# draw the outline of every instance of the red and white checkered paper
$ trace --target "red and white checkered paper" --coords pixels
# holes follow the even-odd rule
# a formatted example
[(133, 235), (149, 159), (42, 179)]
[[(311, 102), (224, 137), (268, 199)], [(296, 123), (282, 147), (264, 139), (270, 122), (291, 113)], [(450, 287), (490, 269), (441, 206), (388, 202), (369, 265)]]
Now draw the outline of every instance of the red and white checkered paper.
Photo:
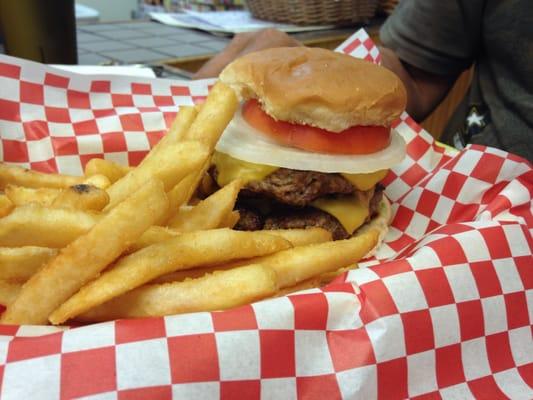
[[(531, 165), (519, 157), (491, 148), (472, 146), (456, 155), (440, 146), (406, 114), (396, 127), (406, 140), (408, 157), (386, 177), (386, 193), (393, 202), (395, 216), (385, 244), (375, 258), (326, 287), (221, 312), (188, 314), (161, 318), (117, 321), (63, 330), (54, 327), (0, 326), (0, 397), (5, 400), (33, 398), (150, 399), (330, 399), (461, 398), (520, 399), (533, 398), (533, 303), (532, 214), (533, 172)], [(190, 104), (206, 95), (210, 81), (183, 82), (154, 79), (78, 75), (2, 55), (0, 59), (0, 157), (5, 161), (43, 171), (81, 174), (86, 161), (97, 156), (134, 166), (163, 134), (181, 104)], [(362, 29), (340, 46), (340, 51), (378, 63), (380, 53)]]

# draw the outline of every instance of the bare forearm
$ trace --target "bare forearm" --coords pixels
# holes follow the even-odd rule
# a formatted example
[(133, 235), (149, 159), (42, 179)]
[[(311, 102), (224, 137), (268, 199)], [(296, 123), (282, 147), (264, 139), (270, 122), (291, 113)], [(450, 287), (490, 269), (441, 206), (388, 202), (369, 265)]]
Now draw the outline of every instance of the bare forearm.
[(194, 79), (198, 79), (209, 78), (218, 76), (225, 66), (235, 59), (248, 53), (265, 49), (276, 47), (285, 47), (302, 46), (300, 43), (285, 33), (274, 29), (266, 29), (256, 32), (242, 33), (235, 36), (225, 49), (224, 49), (217, 55), (210, 60), (194, 75)]
[(442, 101), (453, 85), (457, 77), (456, 75), (438, 75), (429, 73), (403, 62), (398, 57), (391, 49), (381, 47), (382, 65), (395, 73), (401, 79), (405, 86), (407, 93), (407, 111), (416, 121), (421, 121), (427, 117), (438, 105)]

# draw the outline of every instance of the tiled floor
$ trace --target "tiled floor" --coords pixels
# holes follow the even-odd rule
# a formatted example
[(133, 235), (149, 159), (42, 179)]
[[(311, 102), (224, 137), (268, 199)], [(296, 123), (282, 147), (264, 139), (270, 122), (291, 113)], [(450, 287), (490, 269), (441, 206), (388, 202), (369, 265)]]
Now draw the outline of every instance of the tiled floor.
[(177, 58), (211, 55), (216, 53), (225, 47), (229, 39), (218, 37), (205, 33), (167, 26), (154, 22), (145, 21), (141, 22), (130, 22), (109, 24), (79, 25), (77, 30), (78, 52), (79, 64), (92, 65), (97, 64), (116, 63), (120, 64), (147, 63), (162, 61)]

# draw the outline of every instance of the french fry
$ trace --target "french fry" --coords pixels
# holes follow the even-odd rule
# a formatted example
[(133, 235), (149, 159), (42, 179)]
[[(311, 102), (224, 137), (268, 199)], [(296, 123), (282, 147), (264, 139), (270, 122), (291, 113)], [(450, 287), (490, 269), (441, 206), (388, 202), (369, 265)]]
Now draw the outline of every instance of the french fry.
[(48, 208), (33, 204), (28, 204), (16, 208), (8, 215), (0, 220), (0, 246), (8, 247), (35, 246), (57, 248), (62, 248), (89, 230), (94, 224), (99, 216), (78, 210), (54, 208)]
[[(146, 164), (151, 158), (156, 157), (157, 153), (163, 151), (169, 146), (180, 143), (189, 128), (196, 117), (197, 113), (194, 107), (186, 106), (182, 106), (167, 133), (147, 155), (140, 165)], [(194, 192), (197, 185), (197, 179), (198, 171), (194, 170), (177, 183), (174, 187), (167, 191), (170, 206), (168, 214), (159, 221), (160, 225), (166, 223), (177, 211), (182, 204), (186, 204)], [(204, 167), (200, 168), (203, 174), (211, 162), (208, 158), (204, 163)]]
[(219, 226), (219, 228), (232, 228), (236, 225), (240, 218), (240, 216), (239, 211), (235, 210), (226, 215), (226, 216), (221, 222)]
[(205, 198), (214, 193), (219, 188), (217, 183), (216, 182), (210, 175), (211, 174), (204, 173), (202, 176), (197, 188), (197, 193), (199, 197), (204, 198)]
[(91, 185), (83, 184), (79, 184), (62, 190), (54, 200), (51, 205), (51, 207), (67, 208), (83, 210), (101, 211), (109, 202), (109, 196), (106, 191)]
[(210, 150), (213, 150), (223, 132), (233, 117), (239, 105), (237, 98), (233, 90), (221, 82), (217, 82), (211, 90), (205, 102), (198, 113), (196, 118), (184, 136), (183, 140), (192, 140), (199, 141), (208, 146)]
[[(259, 256), (251, 259), (245, 259), (203, 267), (199, 267), (192, 269), (184, 270), (180, 270), (163, 275), (153, 280), (154, 283), (165, 283), (182, 281), (186, 279), (193, 279), (218, 271), (225, 270), (251, 264), (260, 264), (266, 258), (267, 260), (269, 256)], [(331, 233), (321, 228), (308, 228), (305, 229), (265, 230), (261, 232), (281, 237), (289, 241), (294, 247), (331, 241)]]
[[(8, 185), (5, 189), (6, 196), (17, 206), (25, 205), (31, 203), (35, 203), (44, 206), (92, 210), (101, 210), (108, 202), (108, 195), (100, 186), (104, 186), (102, 181), (99, 186), (87, 183), (83, 183), (62, 189), (46, 188), (27, 188), (19, 186)], [(108, 181), (103, 175), (95, 175), (88, 180), (94, 178), (93, 182), (102, 178)]]
[(149, 180), (138, 190), (101, 218), (88, 233), (76, 239), (65, 248), (53, 259), (28, 280), (15, 300), (10, 304), (0, 320), (3, 324), (41, 324), (46, 323), (49, 316), (53, 311), (89, 281), (97, 276), (100, 272), (117, 258), (131, 243), (139, 238), (143, 232), (165, 213), (168, 203), (163, 184), (156, 180)]
[(273, 297), (281, 297), (297, 292), (311, 289), (320, 287), (320, 277), (314, 277), (309, 279), (308, 279), (298, 283), (292, 286), (284, 288), (278, 290)]
[(224, 262), (234, 259), (248, 258), (268, 254), (291, 247), (290, 243), (282, 238), (267, 234), (260, 231), (252, 232), (233, 231), (228, 229), (218, 229), (184, 234), (172, 239), (150, 246), (119, 260), (115, 265), (103, 273), (100, 277), (81, 288), (79, 292), (75, 294), (50, 315), (50, 321), (54, 324), (59, 324), (103, 303), (121, 295), (150, 281), (159, 276), (180, 269), (185, 269)]
[(104, 189), (104, 190), (111, 186), (111, 180), (104, 175), (98, 174), (97, 175), (93, 175), (87, 178), (83, 181), (83, 184), (90, 185), (94, 186), (100, 189)]
[(291, 242), (293, 246), (302, 246), (310, 244), (327, 242), (332, 240), (332, 233), (322, 228), (316, 227), (312, 228), (300, 229), (291, 229), (269, 230), (265, 230), (264, 232), (282, 237)]
[(151, 283), (157, 284), (175, 282), (179, 282), (191, 279), (199, 278), (209, 274), (236, 268), (242, 266), (254, 264), (254, 260), (259, 259), (259, 260), (263, 257), (255, 257), (249, 259), (225, 263), (212, 266), (200, 267), (183, 270), (179, 270), (165, 274), (153, 279)]
[(184, 279), (193, 278), (218, 271), (227, 270), (250, 264), (260, 264), (273, 269), (278, 277), (278, 285), (280, 289), (291, 287), (310, 279), (316, 279), (324, 284), (328, 279), (332, 279), (339, 273), (343, 273), (363, 257), (376, 245), (380, 233), (376, 230), (370, 230), (362, 234), (345, 240), (325, 242), (296, 247), (269, 255), (236, 261), (208, 267), (174, 272), (160, 277), (153, 282), (157, 283), (179, 281)]
[[(0, 246), (10, 247), (33, 246), (56, 248), (64, 247), (77, 238), (91, 229), (101, 216), (95, 213), (72, 209), (48, 208), (33, 204), (15, 208), (11, 214), (0, 220)], [(147, 246), (170, 238), (179, 234), (174, 230), (157, 226), (152, 226), (143, 233), (139, 239), (132, 244), (128, 251), (132, 252)]]
[(112, 161), (104, 159), (97, 158), (93, 158), (86, 164), (84, 173), (86, 178), (89, 178), (96, 175), (102, 175), (108, 178), (111, 183), (115, 182), (131, 171), (131, 167), (121, 165)]
[(83, 178), (58, 174), (51, 174), (34, 171), (11, 165), (0, 163), (0, 190), (5, 188), (9, 184), (20, 186), (38, 188), (44, 187), (55, 188), (64, 188), (82, 183)]
[[(352, 265), (340, 268), (337, 270), (324, 273), (319, 276), (321, 285), (324, 285), (329, 283), (339, 276), (351, 270), (356, 269), (358, 268), (358, 264), (352, 264)], [(364, 257), (368, 256), (366, 255), (366, 253)]]
[(25, 205), (31, 203), (35, 203), (44, 206), (50, 206), (59, 193), (61, 189), (47, 188), (30, 188), (8, 184), (4, 190), (6, 195), (15, 206)]
[(183, 271), (179, 271), (157, 278), (155, 282), (177, 281), (204, 275), (211, 272), (230, 269), (250, 264), (260, 264), (274, 269), (278, 276), (278, 284), (280, 288), (294, 286), (301, 282), (323, 274), (329, 273), (354, 264), (364, 256), (377, 244), (379, 234), (375, 229), (345, 240), (321, 242), (291, 248), (274, 254), (236, 261), (223, 264)]
[(182, 142), (187, 132), (197, 115), (197, 112), (194, 107), (188, 106), (180, 106), (179, 111), (171, 125), (170, 129), (152, 149), (142, 161), (140, 165), (147, 162), (150, 158), (155, 157), (158, 152), (163, 148), (167, 147), (172, 144), (176, 144)]
[(219, 190), (195, 206), (190, 209), (181, 210), (169, 221), (168, 226), (181, 232), (191, 232), (197, 230), (217, 228), (226, 217), (232, 210), (235, 204), (239, 191), (242, 186), (242, 181), (237, 179)]
[(0, 218), (1, 218), (7, 215), (12, 211), (15, 206), (8, 196), (2, 193), (1, 195), (0, 193)]
[(274, 297), (279, 297), (287, 295), (296, 292), (300, 291), (314, 288), (318, 288), (328, 284), (334, 279), (340, 275), (352, 269), (357, 268), (357, 264), (348, 267), (344, 267), (332, 272), (327, 272), (303, 281), (291, 286), (278, 290)]
[(136, 190), (141, 187), (150, 179), (155, 178), (161, 180), (166, 191), (170, 190), (188, 174), (199, 169), (209, 156), (209, 152), (207, 148), (199, 143), (191, 142), (184, 142), (176, 144), (169, 144), (168, 146), (160, 148), (157, 154), (147, 160), (140, 166), (134, 169), (107, 189), (110, 199), (109, 203), (103, 211), (109, 211), (125, 198)]
[(0, 304), (6, 306), (7, 306), (13, 302), (20, 292), (22, 287), (22, 283), (12, 282), (0, 280)]
[(154, 244), (159, 243), (172, 238), (178, 236), (180, 233), (172, 229), (164, 227), (158, 226), (152, 226), (141, 235), (141, 237), (130, 246), (126, 251), (127, 254), (133, 253), (143, 248), (150, 246)]
[(121, 318), (132, 318), (152, 316), (160, 316), (191, 312), (223, 310), (255, 301), (273, 295), (277, 290), (275, 273), (269, 268), (259, 265), (250, 265), (245, 267), (219, 272), (200, 278), (183, 282), (172, 283), (157, 285), (147, 285), (136, 289), (99, 306), (78, 317), (77, 320), (88, 322), (94, 322), (110, 320)]
[(177, 184), (168, 192), (169, 202), (169, 215), (164, 220), (165, 223), (178, 212), (181, 206), (187, 204), (196, 190), (200, 179), (205, 173), (208, 168), (210, 163), (208, 159), (199, 171), (195, 171), (186, 176), (184, 179)]
[(41, 266), (59, 253), (57, 249), (42, 247), (28, 246), (26, 247), (18, 247), (14, 248), (0, 247), (0, 280), (9, 280), (13, 281), (24, 282), (30, 278)]
[(356, 263), (363, 257), (376, 245), (380, 233), (376, 230), (371, 230), (362, 234), (348, 239), (296, 247), (267, 256), (260, 258), (261, 264), (271, 268), (276, 272), (279, 287), (284, 288), (292, 286), (318, 275), (333, 271)]

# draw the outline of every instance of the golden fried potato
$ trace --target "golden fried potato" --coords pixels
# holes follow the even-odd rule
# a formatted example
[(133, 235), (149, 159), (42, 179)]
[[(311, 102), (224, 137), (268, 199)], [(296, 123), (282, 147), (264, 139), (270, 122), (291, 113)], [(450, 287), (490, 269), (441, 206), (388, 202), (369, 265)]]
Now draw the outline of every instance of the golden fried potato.
[(252, 302), (273, 295), (277, 290), (275, 273), (269, 268), (259, 265), (249, 265), (249, 266), (218, 272), (201, 278), (180, 282), (148, 285), (138, 288), (99, 306), (79, 316), (77, 320), (85, 322), (94, 322), (125, 318), (133, 318), (153, 316), (160, 316), (191, 312), (223, 310)]
[(86, 178), (83, 182), (83, 184), (90, 185), (104, 190), (111, 186), (111, 180), (106, 176), (101, 174), (97, 174)]
[(110, 198), (110, 202), (104, 211), (109, 211), (129, 195), (141, 187), (150, 179), (157, 179), (163, 182), (165, 191), (169, 191), (188, 174), (199, 169), (207, 159), (209, 155), (209, 151), (205, 146), (195, 142), (181, 142), (183, 143), (171, 144), (161, 148), (156, 154), (134, 169), (107, 189)]
[(30, 278), (41, 266), (52, 258), (57, 255), (58, 251), (57, 249), (43, 247), (29, 246), (12, 248), (6, 247), (0, 247), (0, 280), (9, 280), (13, 281), (24, 282)]
[(327, 242), (332, 240), (332, 233), (322, 228), (316, 227), (312, 228), (298, 229), (289, 229), (269, 230), (265, 230), (265, 232), (275, 235), (280, 236), (286, 239), (291, 242), (293, 246), (302, 246), (310, 244)]
[(287, 295), (296, 292), (309, 289), (322, 287), (328, 284), (340, 275), (341, 275), (352, 269), (356, 269), (358, 264), (354, 264), (348, 267), (344, 267), (332, 272), (327, 272), (300, 282), (295, 285), (286, 287), (282, 289), (278, 290), (274, 297), (279, 297)]
[(141, 237), (130, 246), (126, 251), (127, 254), (133, 253), (141, 249), (157, 243), (165, 241), (180, 235), (180, 233), (172, 229), (164, 227), (158, 226), (152, 226), (141, 235)]
[(151, 158), (155, 156), (161, 150), (173, 144), (183, 142), (187, 132), (197, 115), (197, 112), (194, 107), (188, 106), (180, 106), (179, 111), (171, 125), (170, 129), (152, 149), (143, 160), (140, 165), (147, 162)]
[(81, 210), (100, 211), (109, 203), (109, 196), (106, 191), (91, 185), (85, 184), (79, 184), (62, 190), (54, 200), (51, 205), (51, 207), (62, 208), (68, 208)]
[(19, 206), (26, 205), (30, 203), (33, 203), (44, 206), (50, 206), (54, 200), (60, 193), (61, 189), (49, 188), (30, 188), (8, 184), (4, 190), (6, 195), (15, 206)]
[(76, 239), (65, 248), (53, 259), (28, 280), (15, 300), (10, 304), (0, 319), (1, 324), (41, 324), (46, 323), (50, 314), (66, 300), (79, 290), (82, 286), (95, 277), (118, 257), (135, 240), (166, 212), (168, 203), (163, 184), (156, 180), (149, 180), (144, 185), (98, 221), (90, 231)]
[(231, 260), (254, 257), (271, 253), (291, 247), (290, 243), (282, 238), (267, 234), (260, 231), (254, 232), (242, 232), (225, 229), (212, 230), (183, 234), (175, 238), (150, 246), (119, 260), (114, 266), (106, 271), (98, 278), (89, 283), (52, 313), (49, 320), (55, 324), (59, 324), (109, 300), (146, 283), (161, 275), (180, 269), (185, 269), (224, 262)]
[(198, 171), (194, 171), (188, 175), (171, 189), (168, 193), (170, 207), (169, 208), (169, 214), (164, 221), (165, 223), (177, 213), (182, 205), (186, 205), (190, 200), (195, 192), (201, 178), (205, 173), (209, 166), (210, 162), (210, 157)]
[(94, 214), (72, 209), (49, 208), (33, 204), (28, 204), (16, 208), (8, 215), (0, 220), (0, 246), (8, 247), (35, 246), (57, 248), (62, 248), (92, 228), (95, 222), (99, 217)]
[[(191, 269), (184, 270), (180, 270), (166, 274), (154, 279), (153, 283), (162, 283), (182, 281), (191, 278), (197, 278), (213, 272), (234, 268), (245, 265), (259, 263), (270, 256), (259, 257), (237, 260), (224, 263)], [(331, 241), (331, 233), (321, 228), (308, 228), (305, 229), (262, 230), (262, 232), (283, 238), (289, 241), (294, 247)]]
[(0, 304), (4, 306), (8, 306), (9, 304), (13, 302), (20, 292), (22, 287), (21, 283), (0, 280)]
[(184, 136), (183, 140), (194, 140), (205, 144), (212, 151), (226, 127), (233, 117), (238, 107), (239, 103), (234, 91), (226, 85), (221, 82), (217, 82), (211, 90), (205, 102), (198, 113), (196, 118)]
[(240, 218), (240, 214), (239, 211), (235, 210), (227, 214), (226, 216), (221, 222), (218, 227), (221, 228), (232, 228), (236, 225)]
[(181, 232), (190, 232), (205, 229), (213, 229), (218, 227), (221, 223), (232, 211), (236, 201), (239, 192), (242, 186), (242, 181), (236, 180), (222, 188), (207, 198), (191, 208), (186, 208), (182, 209), (169, 221), (168, 226)]
[(2, 190), (9, 184), (17, 186), (36, 188), (48, 187), (49, 188), (64, 188), (78, 184), (83, 182), (84, 178), (58, 174), (51, 174), (34, 171), (11, 165), (0, 163), (0, 190)]
[(156, 282), (182, 280), (191, 277), (198, 276), (215, 271), (225, 270), (250, 264), (261, 264), (274, 269), (278, 276), (278, 284), (280, 288), (290, 287), (308, 279), (336, 271), (342, 268), (352, 266), (368, 253), (377, 243), (380, 231), (370, 230), (362, 234), (345, 240), (322, 242), (295, 247), (269, 255), (231, 262), (188, 271), (179, 271), (160, 277)]
[(93, 158), (86, 164), (84, 173), (86, 178), (92, 177), (96, 175), (102, 175), (106, 177), (111, 183), (115, 182), (132, 170), (132, 167), (124, 166), (109, 160), (97, 158)]
[(263, 257), (259, 262), (263, 265), (270, 267), (275, 271), (278, 278), (278, 284), (280, 288), (284, 288), (289, 287), (316, 276), (342, 268), (356, 263), (370, 251), (377, 244), (379, 233), (377, 230), (371, 230), (361, 235), (358, 235), (348, 239), (296, 247), (267, 256)]
[(7, 215), (12, 211), (15, 206), (8, 196), (3, 193), (0, 193), (0, 218), (1, 218)]

